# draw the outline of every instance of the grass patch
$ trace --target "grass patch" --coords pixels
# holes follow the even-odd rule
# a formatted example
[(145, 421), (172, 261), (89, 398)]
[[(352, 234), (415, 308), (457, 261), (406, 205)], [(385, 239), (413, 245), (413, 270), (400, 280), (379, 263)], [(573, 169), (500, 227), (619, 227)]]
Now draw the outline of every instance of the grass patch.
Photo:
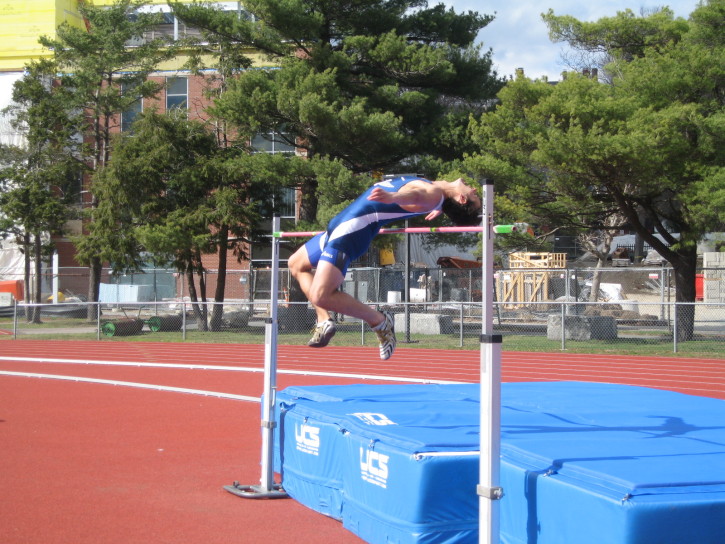
[[(565, 344), (565, 353), (619, 355), (699, 357), (725, 359), (725, 340), (696, 340), (678, 343), (678, 352), (674, 353), (672, 338), (662, 338), (647, 339), (622, 339), (610, 341), (601, 340), (575, 341), (568, 340)], [(545, 337), (514, 335), (509, 336), (503, 335), (503, 351), (553, 352), (561, 351), (561, 341), (549, 340)]]
[[(631, 338), (621, 337), (617, 340), (567, 341), (565, 353), (587, 354), (692, 357), (725, 359), (725, 339), (717, 337), (709, 338), (698, 338), (692, 341), (678, 343), (678, 352), (674, 353), (672, 339), (666, 336), (653, 336), (649, 338)], [(77, 319), (60, 319), (47, 320), (41, 324), (18, 323), (19, 332), (18, 339), (77, 340), (97, 340), (96, 323)], [(437, 335), (410, 334), (411, 343), (404, 343), (404, 334), (398, 333), (399, 347), (409, 349), (455, 349), (478, 350), (480, 346), (477, 334), (467, 334), (461, 347), (459, 334)], [(204, 343), (227, 343), (260, 344), (264, 342), (263, 328), (255, 328), (254, 330), (209, 332), (187, 330), (185, 342)], [(545, 352), (550, 353), (561, 352), (561, 340), (549, 340), (546, 336), (503, 333), (502, 351)], [(108, 337), (101, 334), (101, 340), (112, 342), (184, 342), (182, 331), (162, 332), (150, 332), (146, 328), (138, 335)], [(362, 346), (360, 328), (354, 327), (340, 329), (332, 342), (337, 346)], [(278, 338), (279, 345), (305, 345), (309, 339), (309, 333), (279, 333)], [(376, 338), (372, 332), (366, 331), (364, 341), (366, 346), (377, 346)], [(12, 331), (12, 321), (2, 320), (0, 327)], [(13, 335), (1, 335), (0, 340), (13, 340)], [(64, 331), (52, 331), (62, 327)], [(72, 332), (75, 327), (79, 332)]]

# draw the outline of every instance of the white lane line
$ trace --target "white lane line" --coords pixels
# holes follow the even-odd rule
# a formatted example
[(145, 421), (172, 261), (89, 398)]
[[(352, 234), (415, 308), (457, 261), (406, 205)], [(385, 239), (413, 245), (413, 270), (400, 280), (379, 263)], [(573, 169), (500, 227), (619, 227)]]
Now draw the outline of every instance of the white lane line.
[[(22, 357), (14, 357), (0, 356), (0, 361), (42, 363), (75, 364), (91, 365), (137, 367), (212, 370), (258, 373), (263, 373), (264, 369), (260, 367), (247, 367), (216, 365), (205, 365), (170, 363), (154, 363), (73, 359)], [(434, 384), (452, 384), (463, 383), (459, 381), (410, 378), (391, 376), (329, 372), (310, 371), (304, 370), (286, 370), (278, 369), (277, 374), (328, 377), (399, 382)]]
[(263, 372), (263, 368), (259, 367), (242, 367), (236, 366), (214, 365), (185, 364), (175, 363), (152, 363), (128, 361), (118, 361), (56, 358), (38, 357), (20, 357), (0, 356), (0, 361), (19, 362), (42, 363), (76, 364), (95, 365), (120, 366), (159, 368), (193, 369), (256, 372)]
[(60, 375), (5, 371), (0, 371), (0, 375), (31, 378), (40, 378), (89, 383), (129, 387), (161, 391), (191, 394), (220, 398), (260, 403), (260, 399), (255, 397), (226, 393), (185, 388), (140, 383), (123, 381)]

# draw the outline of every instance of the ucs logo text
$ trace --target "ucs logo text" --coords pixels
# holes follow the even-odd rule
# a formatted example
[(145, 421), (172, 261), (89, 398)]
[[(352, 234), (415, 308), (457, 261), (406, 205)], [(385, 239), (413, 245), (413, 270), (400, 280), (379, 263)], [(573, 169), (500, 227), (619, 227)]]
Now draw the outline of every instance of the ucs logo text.
[(389, 456), (366, 448), (360, 447), (360, 458), (361, 476), (363, 480), (378, 486), (385, 488), (387, 487), (387, 481), (389, 474), (388, 464)]

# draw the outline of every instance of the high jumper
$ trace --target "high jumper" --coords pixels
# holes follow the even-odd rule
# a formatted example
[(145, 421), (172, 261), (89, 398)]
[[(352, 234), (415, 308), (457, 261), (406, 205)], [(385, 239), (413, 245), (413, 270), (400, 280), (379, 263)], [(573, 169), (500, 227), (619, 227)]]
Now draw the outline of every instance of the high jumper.
[(380, 359), (387, 360), (392, 356), (396, 345), (393, 315), (387, 311), (380, 312), (338, 289), (344, 280), (348, 265), (367, 251), (373, 239), (383, 226), (392, 222), (426, 214), (425, 220), (431, 220), (445, 213), (456, 226), (479, 226), (482, 203), (474, 187), (466, 184), (462, 178), (451, 182), (443, 180), (432, 181), (414, 176), (401, 176), (374, 184), (330, 221), (326, 231), (316, 235), (294, 253), (288, 260), (289, 270), (316, 311), (317, 321), (312, 337), (308, 343), (310, 347), (325, 347), (335, 334), (335, 325), (328, 312), (336, 312), (358, 318), (368, 323), (379, 339)]

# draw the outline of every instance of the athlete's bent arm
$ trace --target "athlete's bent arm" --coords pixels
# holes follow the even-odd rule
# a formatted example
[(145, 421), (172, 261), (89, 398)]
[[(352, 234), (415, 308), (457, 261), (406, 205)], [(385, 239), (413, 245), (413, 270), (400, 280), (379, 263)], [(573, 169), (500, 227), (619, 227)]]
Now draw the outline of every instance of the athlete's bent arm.
[(412, 181), (396, 192), (390, 192), (378, 187), (373, 188), (370, 195), (368, 196), (368, 200), (386, 203), (394, 203), (411, 212), (426, 212), (431, 211), (438, 206), (443, 195), (443, 191), (438, 187), (429, 183), (418, 181)]

